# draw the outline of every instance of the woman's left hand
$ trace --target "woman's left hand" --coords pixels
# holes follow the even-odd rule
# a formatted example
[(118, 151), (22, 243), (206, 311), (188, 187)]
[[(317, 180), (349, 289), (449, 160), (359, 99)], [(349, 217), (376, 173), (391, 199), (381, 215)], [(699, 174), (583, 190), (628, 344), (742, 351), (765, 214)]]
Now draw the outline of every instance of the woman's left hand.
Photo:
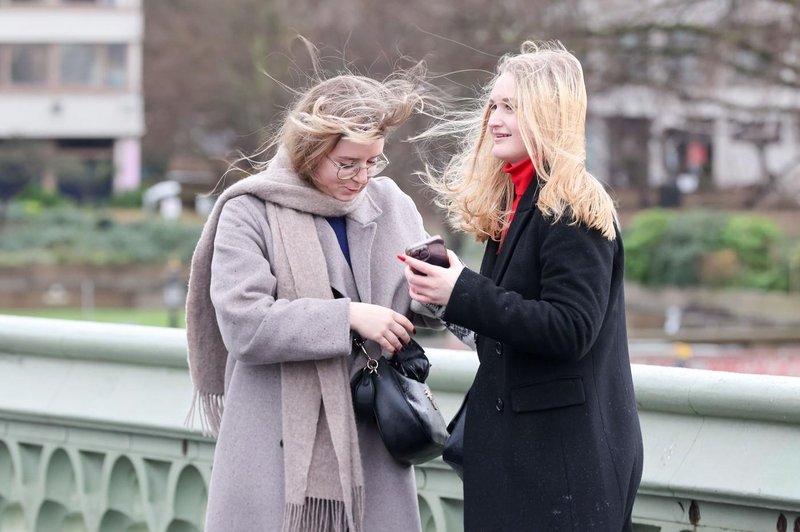
[(447, 250), (450, 263), (448, 268), (432, 265), (405, 255), (398, 255), (399, 259), (404, 261), (407, 265), (404, 272), (409, 288), (409, 295), (415, 300), (421, 303), (430, 303), (442, 305), (447, 305), (457, 280), (464, 267), (459, 258), (452, 250)]

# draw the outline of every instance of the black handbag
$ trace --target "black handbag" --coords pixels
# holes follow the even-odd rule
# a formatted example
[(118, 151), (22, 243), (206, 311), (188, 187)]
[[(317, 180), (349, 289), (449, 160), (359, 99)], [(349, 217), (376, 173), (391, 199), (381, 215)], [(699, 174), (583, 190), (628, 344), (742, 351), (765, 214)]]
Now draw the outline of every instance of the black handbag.
[(467, 393), (459, 409), (447, 427), (449, 436), (443, 450), (442, 455), (443, 461), (449, 465), (463, 481), (463, 457), (464, 429), (469, 393)]
[(412, 339), (410, 344), (391, 358), (380, 357), (376, 359), (369, 356), (361, 341), (355, 343), (368, 358), (364, 369), (354, 376), (351, 382), (354, 408), (358, 415), (374, 418), (381, 438), (389, 453), (399, 462), (410, 465), (421, 464), (440, 455), (448, 436), (446, 423), (425, 381), (430, 367), (430, 363), (421, 346)]

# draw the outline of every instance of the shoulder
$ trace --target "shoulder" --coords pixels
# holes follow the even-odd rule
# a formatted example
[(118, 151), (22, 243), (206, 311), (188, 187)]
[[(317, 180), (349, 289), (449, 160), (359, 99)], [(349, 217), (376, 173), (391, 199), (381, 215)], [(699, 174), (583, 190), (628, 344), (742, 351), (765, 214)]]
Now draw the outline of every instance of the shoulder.
[(251, 194), (241, 194), (228, 199), (221, 208), (220, 217), (220, 223), (224, 225), (233, 223), (238, 226), (244, 223), (250, 225), (260, 225), (266, 223), (266, 211), (263, 200)]
[(621, 245), (618, 231), (614, 240), (607, 239), (598, 229), (590, 227), (583, 223), (575, 220), (572, 211), (567, 209), (561, 217), (556, 219), (552, 216), (545, 216), (538, 212), (537, 221), (537, 232), (542, 242), (557, 241), (560, 247), (567, 249), (579, 249), (589, 246), (615, 250)]
[(223, 210), (240, 211), (248, 211), (256, 209), (264, 205), (264, 201), (251, 194), (242, 194), (231, 198), (226, 201)]
[(368, 193), (375, 197), (393, 197), (401, 195), (406, 197), (406, 195), (395, 182), (394, 180), (386, 176), (378, 176), (370, 179), (367, 189)]
[(395, 208), (409, 208), (416, 212), (416, 207), (411, 197), (401, 190), (399, 186), (391, 178), (384, 176), (371, 178), (367, 189), (367, 193), (372, 200), (382, 209), (386, 207)]

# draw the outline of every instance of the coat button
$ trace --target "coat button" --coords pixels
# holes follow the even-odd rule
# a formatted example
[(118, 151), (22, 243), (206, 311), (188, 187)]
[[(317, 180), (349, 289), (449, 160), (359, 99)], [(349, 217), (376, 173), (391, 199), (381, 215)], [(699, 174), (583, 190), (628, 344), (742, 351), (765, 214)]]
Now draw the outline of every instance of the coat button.
[(496, 403), (496, 405), (495, 405), (498, 412), (502, 412), (504, 408), (504, 403), (502, 399), (501, 398), (497, 398)]
[(498, 341), (497, 343), (496, 341), (495, 351), (498, 356), (501, 355), (502, 355), (503, 348), (502, 347), (502, 343)]

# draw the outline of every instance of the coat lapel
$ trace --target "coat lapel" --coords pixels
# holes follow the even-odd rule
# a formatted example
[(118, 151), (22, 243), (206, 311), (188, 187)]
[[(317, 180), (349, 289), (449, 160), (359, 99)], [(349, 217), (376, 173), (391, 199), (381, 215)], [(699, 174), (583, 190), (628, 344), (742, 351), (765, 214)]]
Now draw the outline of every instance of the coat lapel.
[(535, 179), (527, 189), (519, 203), (511, 225), (505, 238), (500, 248), (500, 252), (495, 263), (491, 276), (495, 283), (499, 285), (507, 268), (517, 242), (525, 230), (532, 217), (536, 200), (538, 196), (538, 189), (537, 182)]
[(331, 288), (343, 296), (351, 299), (358, 302), (359, 298), (351, 270), (340, 247), (336, 236), (330, 225), (324, 217), (316, 217), (316, 227), (328, 268), (328, 272)]
[(368, 194), (357, 208), (347, 216), (347, 234), (352, 266), (357, 289), (362, 302), (370, 303), (372, 299), (371, 273), (372, 249), (377, 227), (376, 219), (383, 212), (373, 201)]
[(485, 249), (480, 269), (481, 274), (486, 277), (493, 277), (492, 275), (497, 259), (499, 242), (492, 240), (488, 240)]

